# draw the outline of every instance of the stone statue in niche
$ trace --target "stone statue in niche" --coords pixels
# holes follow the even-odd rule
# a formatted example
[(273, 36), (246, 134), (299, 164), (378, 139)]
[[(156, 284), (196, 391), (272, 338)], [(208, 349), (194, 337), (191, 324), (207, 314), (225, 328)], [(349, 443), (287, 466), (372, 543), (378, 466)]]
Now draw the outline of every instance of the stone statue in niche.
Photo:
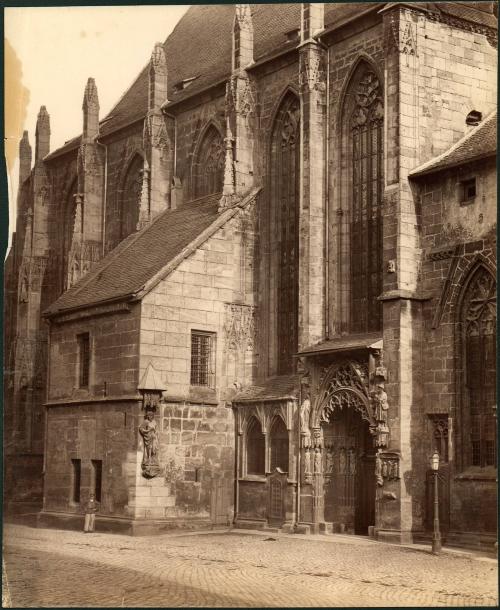
[(310, 406), (310, 400), (308, 396), (302, 402), (300, 414), (301, 428), (301, 432), (309, 434), (309, 428)]
[(157, 425), (154, 419), (154, 413), (152, 410), (148, 410), (142, 423), (139, 427), (139, 432), (142, 436), (144, 448), (143, 450), (142, 471), (144, 477), (151, 478), (158, 476), (161, 472), (158, 455), (159, 447)]
[(375, 413), (377, 421), (387, 425), (387, 413), (389, 406), (387, 398), (387, 394), (382, 384), (378, 384), (375, 391), (373, 396), (376, 413)]

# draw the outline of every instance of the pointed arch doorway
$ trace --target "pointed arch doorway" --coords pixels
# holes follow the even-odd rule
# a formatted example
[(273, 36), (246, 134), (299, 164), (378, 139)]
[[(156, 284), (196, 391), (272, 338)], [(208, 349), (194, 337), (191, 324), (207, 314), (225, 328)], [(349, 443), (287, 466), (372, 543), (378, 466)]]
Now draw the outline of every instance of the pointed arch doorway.
[(361, 362), (345, 360), (331, 366), (324, 373), (314, 404), (310, 420), (314, 455), (313, 482), (316, 509), (313, 521), (319, 522), (324, 521), (326, 529), (356, 534), (367, 535), (370, 527), (375, 525), (376, 478), (375, 473), (376, 454), (375, 437), (377, 430), (377, 420), (368, 393), (368, 367)]
[(355, 409), (336, 409), (330, 413), (327, 421), (323, 421), (321, 425), (323, 436), (324, 508), (325, 522), (334, 524), (335, 529), (357, 534), (367, 535), (369, 526), (375, 524), (375, 452), (368, 424)]

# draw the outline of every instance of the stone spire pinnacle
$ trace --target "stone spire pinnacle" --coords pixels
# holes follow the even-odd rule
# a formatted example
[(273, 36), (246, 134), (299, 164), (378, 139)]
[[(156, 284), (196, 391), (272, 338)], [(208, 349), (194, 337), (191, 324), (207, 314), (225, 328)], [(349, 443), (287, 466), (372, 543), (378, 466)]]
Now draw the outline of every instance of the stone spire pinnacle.
[(36, 128), (35, 163), (40, 162), (50, 151), (50, 118), (45, 106), (41, 106), (37, 119)]
[(150, 61), (149, 76), (149, 110), (159, 110), (160, 106), (167, 100), (167, 64), (163, 44), (157, 41), (153, 49)]
[(83, 139), (93, 139), (99, 134), (99, 106), (98, 93), (94, 78), (88, 78), (88, 79), (85, 89), (82, 107), (83, 113)]
[(253, 23), (249, 4), (235, 4), (235, 16), (233, 26), (233, 39), (232, 70), (244, 69), (254, 62), (254, 58), (253, 54), (254, 38)]
[(21, 185), (29, 176), (31, 172), (32, 153), (32, 149), (29, 140), (28, 131), (25, 130), (19, 144), (19, 184)]

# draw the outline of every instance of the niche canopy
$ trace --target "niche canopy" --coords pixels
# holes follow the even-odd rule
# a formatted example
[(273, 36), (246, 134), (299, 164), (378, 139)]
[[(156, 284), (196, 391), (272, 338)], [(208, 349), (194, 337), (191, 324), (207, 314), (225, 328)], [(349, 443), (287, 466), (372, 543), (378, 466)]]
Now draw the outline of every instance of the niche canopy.
[(143, 409), (155, 411), (161, 398), (162, 394), (166, 389), (160, 378), (159, 374), (150, 362), (138, 385), (138, 390), (141, 394), (143, 398)]

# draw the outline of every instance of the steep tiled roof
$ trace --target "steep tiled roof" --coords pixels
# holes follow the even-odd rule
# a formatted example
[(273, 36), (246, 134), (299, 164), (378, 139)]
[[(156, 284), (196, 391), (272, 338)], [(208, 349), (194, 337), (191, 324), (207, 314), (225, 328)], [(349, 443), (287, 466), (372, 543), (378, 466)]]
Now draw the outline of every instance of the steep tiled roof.
[(491, 114), (481, 123), (467, 134), (443, 154), (418, 167), (410, 173), (411, 178), (458, 166), (476, 159), (484, 158), (496, 155), (497, 135), (497, 113), (496, 111)]
[[(168, 73), (168, 100), (173, 103), (183, 100), (210, 86), (226, 79), (231, 70), (231, 36), (234, 13), (234, 4), (218, 5), (191, 5), (164, 43)], [(298, 43), (296, 39), (287, 37), (286, 33), (299, 28), (301, 4), (297, 3), (250, 5), (254, 28), (254, 58), (257, 62), (278, 52), (295, 48)], [(147, 64), (116, 105), (101, 122), (100, 129), (101, 136), (105, 136), (144, 117), (147, 111), (148, 69)], [(470, 2), (464, 3), (451, 2), (435, 3), (414, 3), (422, 8), (496, 28), (498, 22), (493, 14), (478, 9), (479, 3)], [(325, 29), (330, 29), (370, 11), (378, 10), (388, 3), (379, 2), (356, 2), (352, 3), (327, 3), (325, 13)], [(80, 138), (74, 138), (49, 155), (49, 159), (76, 148)], [(189, 86), (179, 91), (173, 90), (178, 82), (196, 77)]]
[(382, 337), (381, 333), (363, 333), (328, 340), (316, 345), (303, 349), (298, 353), (302, 355), (318, 355), (346, 351), (351, 351), (355, 349), (365, 349), (370, 347), (375, 348), (379, 348)]
[(259, 383), (242, 389), (233, 397), (232, 402), (251, 402), (266, 399), (272, 400), (298, 397), (300, 379), (299, 375), (293, 374), (266, 378)]
[(51, 315), (65, 310), (83, 307), (129, 296), (141, 290), (145, 284), (169, 262), (175, 257), (218, 218), (217, 208), (220, 194), (206, 197), (182, 206), (178, 209), (165, 211), (148, 226), (142, 230), (129, 236), (104, 258), (80, 281), (67, 291), (45, 311), (46, 315)]

